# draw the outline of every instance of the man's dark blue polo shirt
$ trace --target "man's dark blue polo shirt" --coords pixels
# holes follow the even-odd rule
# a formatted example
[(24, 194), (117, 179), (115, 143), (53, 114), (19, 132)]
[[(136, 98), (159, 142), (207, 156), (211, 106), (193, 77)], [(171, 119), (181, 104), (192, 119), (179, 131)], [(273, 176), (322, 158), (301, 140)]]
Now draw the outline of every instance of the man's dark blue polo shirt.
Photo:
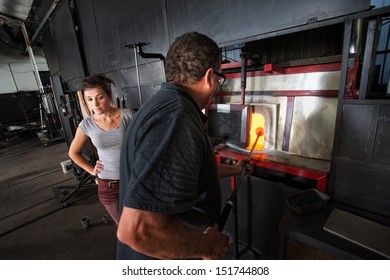
[[(159, 91), (142, 106), (135, 116), (125, 135), (122, 146), (120, 168), (120, 208), (127, 207), (175, 215), (182, 223), (191, 228), (202, 231), (218, 219), (221, 208), (221, 195), (214, 152), (210, 144), (204, 124), (208, 119), (200, 110), (190, 95), (180, 88), (172, 84), (164, 83)], [(132, 250), (127, 246), (118, 241), (117, 259), (145, 259), (149, 258)]]

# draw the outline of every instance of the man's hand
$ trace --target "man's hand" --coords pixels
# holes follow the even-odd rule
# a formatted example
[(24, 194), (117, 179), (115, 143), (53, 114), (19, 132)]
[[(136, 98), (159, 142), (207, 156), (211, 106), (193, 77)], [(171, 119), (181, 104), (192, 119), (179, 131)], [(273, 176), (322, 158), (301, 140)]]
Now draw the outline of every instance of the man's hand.
[(253, 172), (254, 168), (253, 164), (252, 164), (247, 160), (241, 160), (237, 162), (236, 165), (239, 169), (239, 173), (237, 175), (242, 173), (243, 168), (245, 168), (245, 175), (251, 175)]
[(204, 256), (203, 259), (208, 260), (219, 260), (224, 258), (228, 251), (229, 247), (228, 242), (229, 244), (229, 237), (226, 235), (218, 231), (218, 227), (217, 224), (212, 225), (214, 226), (210, 226), (202, 233), (206, 235), (207, 235), (207, 241), (211, 244), (210, 249), (209, 255), (208, 256)]

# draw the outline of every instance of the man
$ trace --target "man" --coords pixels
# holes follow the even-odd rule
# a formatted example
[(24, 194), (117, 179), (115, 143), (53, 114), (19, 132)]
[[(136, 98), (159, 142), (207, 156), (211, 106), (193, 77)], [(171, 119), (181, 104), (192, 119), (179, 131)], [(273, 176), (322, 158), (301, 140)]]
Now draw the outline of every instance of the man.
[(165, 66), (167, 82), (162, 84), (161, 89), (140, 108), (126, 134), (122, 144), (120, 179), (120, 204), (121, 216), (117, 234), (118, 240), (117, 259), (223, 259), (228, 250), (228, 236), (218, 231), (215, 225), (221, 211), (221, 192), (219, 184), (219, 177), (240, 174), (245, 165), (244, 160), (233, 166), (224, 165), (217, 167), (214, 152), (210, 144), (204, 124), (208, 118), (200, 111), (209, 105), (226, 77), (220, 73), (221, 63), (220, 52), (216, 43), (206, 36), (193, 31), (177, 38), (168, 51)]

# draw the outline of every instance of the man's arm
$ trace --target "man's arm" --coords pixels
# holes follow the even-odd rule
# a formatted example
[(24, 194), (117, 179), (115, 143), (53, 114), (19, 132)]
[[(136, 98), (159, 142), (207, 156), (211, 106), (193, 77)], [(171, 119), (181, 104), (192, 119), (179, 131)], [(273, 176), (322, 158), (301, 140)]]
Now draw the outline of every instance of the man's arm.
[(124, 207), (122, 213), (117, 232), (118, 239), (123, 243), (129, 246), (136, 251), (149, 256), (160, 259), (223, 259), (228, 250), (228, 237), (218, 231), (216, 226), (208, 227), (203, 233), (187, 228), (175, 217), (171, 215), (161, 213), (146, 211)]

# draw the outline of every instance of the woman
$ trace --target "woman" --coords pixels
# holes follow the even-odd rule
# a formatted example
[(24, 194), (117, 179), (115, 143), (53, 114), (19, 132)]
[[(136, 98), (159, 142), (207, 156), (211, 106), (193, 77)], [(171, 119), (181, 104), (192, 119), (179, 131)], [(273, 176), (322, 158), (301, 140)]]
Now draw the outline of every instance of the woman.
[[(77, 129), (69, 150), (69, 156), (77, 165), (92, 175), (98, 177), (98, 195), (99, 199), (117, 225), (119, 221), (119, 207), (118, 203), (119, 197), (119, 168), (120, 150), (124, 133), (134, 115), (134, 111), (127, 109), (121, 109), (113, 107), (113, 100), (111, 84), (114, 84), (112, 80), (106, 77), (99, 75), (87, 77), (83, 80), (83, 90), (85, 99), (92, 114), (91, 116), (81, 121)], [(90, 138), (97, 151), (99, 160), (93, 165), (83, 156), (82, 152), (84, 144)]]

